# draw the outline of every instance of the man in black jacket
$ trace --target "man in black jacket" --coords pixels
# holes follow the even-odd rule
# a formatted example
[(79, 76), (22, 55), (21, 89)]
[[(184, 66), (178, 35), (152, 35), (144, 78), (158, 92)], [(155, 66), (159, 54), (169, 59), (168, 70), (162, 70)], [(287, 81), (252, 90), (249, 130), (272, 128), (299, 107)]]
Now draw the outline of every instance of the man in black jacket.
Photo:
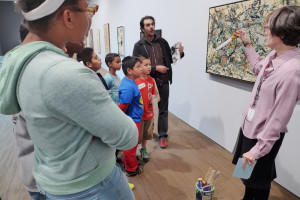
[[(151, 61), (151, 71), (150, 75), (155, 79), (160, 96), (160, 101), (158, 104), (159, 111), (158, 124), (158, 132), (160, 140), (160, 148), (167, 148), (168, 126), (168, 112), (169, 90), (169, 82), (172, 83), (172, 69), (171, 65), (173, 61), (172, 60), (171, 50), (169, 45), (167, 41), (159, 36), (155, 35), (155, 19), (151, 16), (146, 16), (141, 19), (140, 24), (140, 30), (144, 33), (144, 37), (134, 44), (133, 56), (139, 56), (150, 57)], [(179, 51), (182, 58), (184, 55), (183, 48), (180, 42)]]

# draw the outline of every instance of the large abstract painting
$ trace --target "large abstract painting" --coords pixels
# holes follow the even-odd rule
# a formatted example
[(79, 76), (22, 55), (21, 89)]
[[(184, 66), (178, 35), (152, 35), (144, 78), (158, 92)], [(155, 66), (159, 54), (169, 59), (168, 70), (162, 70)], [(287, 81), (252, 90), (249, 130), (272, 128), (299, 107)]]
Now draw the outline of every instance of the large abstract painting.
[(256, 78), (252, 71), (244, 53), (244, 47), (239, 39), (234, 39), (222, 48), (216, 50), (217, 47), (230, 38), (231, 38), (234, 32), (240, 29), (244, 29), (249, 34), (252, 44), (258, 53), (262, 56), (264, 56), (271, 51), (264, 44), (263, 24), (265, 17), (271, 12), (285, 5), (299, 5), (300, 0), (251, 0), (247, 1), (243, 1), (209, 8), (209, 20), (208, 35), (206, 67), (206, 72), (213, 74), (219, 75), (251, 82), (255, 82)]

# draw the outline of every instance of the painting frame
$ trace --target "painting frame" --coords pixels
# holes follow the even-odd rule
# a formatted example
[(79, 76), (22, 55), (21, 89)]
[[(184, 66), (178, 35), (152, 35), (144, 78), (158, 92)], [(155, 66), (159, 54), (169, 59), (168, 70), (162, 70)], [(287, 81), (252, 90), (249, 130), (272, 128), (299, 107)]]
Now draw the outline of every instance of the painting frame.
[(97, 45), (98, 53), (101, 54), (101, 36), (100, 38), (101, 34), (100, 29), (97, 29), (96, 32), (96, 41)]
[(125, 56), (125, 28), (124, 26), (120, 26), (118, 27), (117, 28), (117, 34), (118, 50), (118, 54), (121, 56)]
[(103, 25), (104, 29), (104, 33), (105, 45), (105, 55), (108, 55), (106, 54), (111, 53), (110, 40), (110, 32), (109, 23)]
[(93, 29), (90, 29), (88, 32), (88, 33), (87, 47), (93, 48), (94, 50), (94, 41), (93, 37), (94, 33), (93, 35)]
[(279, 0), (247, 0), (211, 7), (209, 9), (208, 33), (206, 63), (206, 73), (253, 83), (256, 79), (256, 76), (253, 72), (244, 52), (245, 48), (242, 44), (241, 40), (235, 38), (224, 47), (218, 50), (215, 49), (221, 44), (230, 38), (231, 38), (234, 32), (240, 29), (244, 29), (250, 37), (253, 46), (258, 53), (263, 57), (267, 55), (272, 50), (264, 45), (264, 38), (263, 25), (265, 17), (269, 13), (280, 7), (299, 3), (300, 0), (289, 1)]

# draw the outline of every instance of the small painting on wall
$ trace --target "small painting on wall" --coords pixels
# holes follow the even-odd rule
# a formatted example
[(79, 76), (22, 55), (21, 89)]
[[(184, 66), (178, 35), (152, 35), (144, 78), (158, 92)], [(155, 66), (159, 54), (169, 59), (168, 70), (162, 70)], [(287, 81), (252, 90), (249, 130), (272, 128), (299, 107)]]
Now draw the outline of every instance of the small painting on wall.
[(97, 29), (97, 34), (96, 32), (97, 38), (96, 40), (97, 44), (97, 49), (99, 54), (101, 54), (101, 44), (100, 35), (100, 31), (101, 30)]
[(120, 56), (125, 56), (125, 31), (124, 26), (119, 26), (121, 27), (117, 27), (117, 32), (118, 48), (118, 52)]
[(88, 44), (87, 42), (87, 47), (89, 47), (94, 49), (94, 45), (93, 34), (93, 29), (90, 29), (88, 33), (88, 42), (87, 40)]
[(104, 30), (105, 46), (105, 55), (108, 55), (106, 54), (111, 53), (110, 44), (110, 33), (109, 24), (107, 23), (108, 24), (104, 24)]

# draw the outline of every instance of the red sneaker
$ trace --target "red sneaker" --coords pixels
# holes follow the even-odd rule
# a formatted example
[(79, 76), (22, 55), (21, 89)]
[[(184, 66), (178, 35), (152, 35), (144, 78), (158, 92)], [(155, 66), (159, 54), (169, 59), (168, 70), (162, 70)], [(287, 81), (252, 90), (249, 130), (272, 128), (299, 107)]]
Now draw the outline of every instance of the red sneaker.
[(160, 146), (163, 150), (164, 149), (168, 146), (167, 139), (168, 138), (162, 137), (160, 140)]

